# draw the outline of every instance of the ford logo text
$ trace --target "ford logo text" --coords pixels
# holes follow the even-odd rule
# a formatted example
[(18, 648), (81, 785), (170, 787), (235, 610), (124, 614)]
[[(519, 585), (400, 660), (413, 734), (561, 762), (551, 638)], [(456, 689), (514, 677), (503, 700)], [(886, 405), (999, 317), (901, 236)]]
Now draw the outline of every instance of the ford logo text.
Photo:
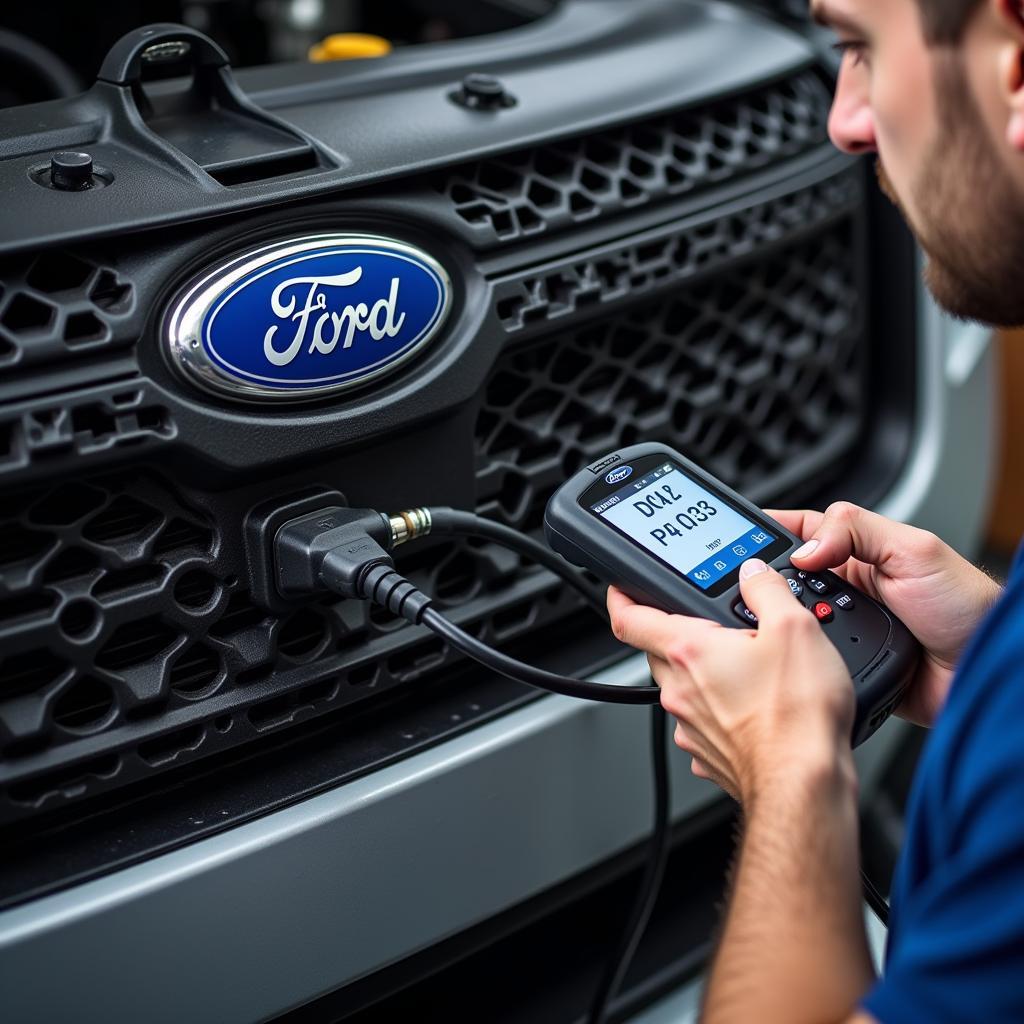
[(451, 305), (451, 281), (439, 263), (423, 251), (399, 241), (372, 236), (322, 235), (291, 239), (250, 252), (203, 274), (186, 288), (172, 308), (166, 324), (167, 351), (172, 365), (193, 384), (235, 399), (293, 401), (324, 396), (359, 385), (390, 372), (422, 349), (438, 333)]
[(626, 466), (615, 469), (606, 475), (605, 479), (608, 484), (615, 484), (624, 481), (632, 474), (633, 470), (632, 466)]

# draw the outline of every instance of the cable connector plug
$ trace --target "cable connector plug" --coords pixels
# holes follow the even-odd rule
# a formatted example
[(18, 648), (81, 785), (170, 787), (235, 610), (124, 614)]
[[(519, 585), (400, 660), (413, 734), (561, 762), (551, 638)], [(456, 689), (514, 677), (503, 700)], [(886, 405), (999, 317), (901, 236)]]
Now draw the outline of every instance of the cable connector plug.
[(344, 597), (372, 601), (417, 625), (432, 601), (396, 572), (389, 552), (396, 542), (390, 518), (376, 511), (335, 506), (321, 509), (285, 523), (277, 532), (273, 543), (277, 587), (284, 596), (295, 596), (327, 590)]
[[(570, 678), (528, 665), (488, 646), (437, 611), (428, 597), (396, 571), (389, 552), (398, 541), (395, 519), (401, 519), (411, 535), (423, 535), (441, 518), (454, 533), (463, 532), (497, 540), (564, 571), (553, 553), (545, 551), (538, 543), (495, 524), (450, 510), (414, 510), (406, 514), (414, 522), (406, 522), (403, 516), (389, 517), (376, 512), (339, 507), (326, 507), (286, 522), (276, 533), (273, 544), (274, 572), (281, 594), (297, 596), (328, 590), (344, 597), (372, 601), (412, 623), (424, 625), (457, 650), (502, 675), (545, 690), (579, 698), (622, 704), (658, 704), (661, 692), (657, 686), (620, 686)], [(583, 585), (572, 577), (574, 587)]]
[(395, 615), (404, 618), (415, 626), (421, 623), (424, 614), (433, 601), (388, 564), (361, 565), (347, 553), (340, 549), (329, 553), (324, 560), (321, 572), (321, 580), (334, 592), (358, 597), (385, 607)]
[[(333, 588), (320, 579), (323, 563), (328, 553), (337, 552), (361, 569), (367, 569), (380, 564), (391, 566), (391, 527), (387, 517), (373, 510), (335, 506), (322, 508), (287, 522), (277, 532), (273, 543), (276, 585), (283, 596), (298, 596)], [(362, 597), (353, 590), (343, 596)]]

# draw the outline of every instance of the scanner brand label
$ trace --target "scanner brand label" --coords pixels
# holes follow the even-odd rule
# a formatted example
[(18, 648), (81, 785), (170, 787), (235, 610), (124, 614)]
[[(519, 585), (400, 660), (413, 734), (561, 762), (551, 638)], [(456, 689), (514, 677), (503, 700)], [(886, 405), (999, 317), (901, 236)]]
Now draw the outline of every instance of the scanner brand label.
[(632, 466), (623, 466), (608, 473), (605, 477), (606, 484), (615, 484), (625, 480), (634, 473)]
[(396, 240), (371, 236), (323, 235), (292, 239), (248, 253), (213, 269), (192, 283), (179, 298), (167, 319), (166, 340), (172, 364), (197, 386), (236, 398), (292, 401), (339, 392), (389, 373), (421, 350), (435, 336), (449, 312), (452, 291), (449, 277), (440, 264), (425, 252)]

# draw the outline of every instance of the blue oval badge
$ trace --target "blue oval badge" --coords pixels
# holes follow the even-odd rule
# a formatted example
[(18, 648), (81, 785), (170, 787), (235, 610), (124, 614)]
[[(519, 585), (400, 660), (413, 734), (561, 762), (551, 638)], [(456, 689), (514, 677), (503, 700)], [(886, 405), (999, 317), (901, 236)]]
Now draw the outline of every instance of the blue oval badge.
[(632, 466), (622, 466), (610, 472), (606, 475), (605, 479), (608, 484), (615, 484), (624, 481), (632, 474), (633, 470)]
[(338, 392), (390, 372), (425, 346), (443, 324), (451, 303), (451, 281), (441, 265), (422, 250), (396, 240), (367, 236), (318, 235), (287, 240), (246, 254), (212, 270), (191, 284), (174, 306), (167, 322), (167, 344), (172, 362), (192, 383), (237, 398), (292, 401)]

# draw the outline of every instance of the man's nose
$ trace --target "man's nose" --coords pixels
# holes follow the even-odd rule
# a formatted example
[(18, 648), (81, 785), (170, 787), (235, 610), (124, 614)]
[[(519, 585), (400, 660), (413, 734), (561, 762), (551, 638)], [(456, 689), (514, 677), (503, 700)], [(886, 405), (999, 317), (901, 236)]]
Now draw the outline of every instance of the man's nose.
[(870, 106), (860, 91), (847, 85), (845, 74), (841, 73), (829, 118), (828, 127), (829, 136), (834, 145), (843, 152), (856, 155), (877, 150), (873, 118)]

